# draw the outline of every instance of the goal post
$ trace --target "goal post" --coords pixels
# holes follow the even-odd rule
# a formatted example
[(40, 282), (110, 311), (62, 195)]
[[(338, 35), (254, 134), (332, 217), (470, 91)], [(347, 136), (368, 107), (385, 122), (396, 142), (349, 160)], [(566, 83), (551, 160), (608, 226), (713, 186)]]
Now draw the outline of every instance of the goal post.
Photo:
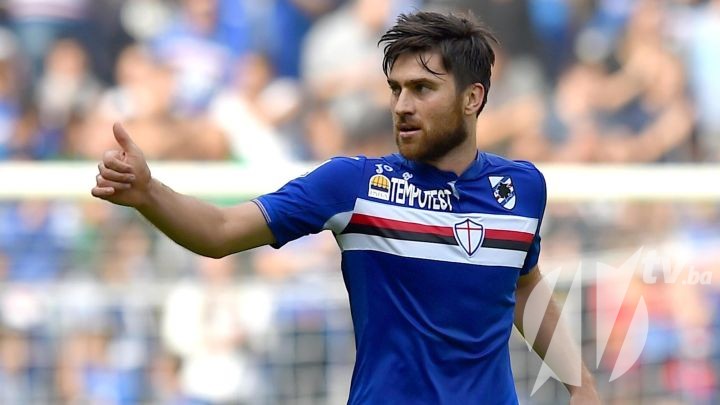
[[(680, 201), (695, 202), (720, 200), (720, 164), (636, 164), (622, 165), (600, 164), (538, 164), (539, 169), (544, 173), (548, 188), (548, 200), (553, 201), (581, 202), (604, 201)], [(312, 169), (314, 164), (277, 164), (261, 166), (250, 166), (237, 163), (184, 161), (180, 162), (149, 162), (153, 175), (177, 191), (202, 198), (245, 199), (275, 190), (287, 181)], [(83, 161), (61, 162), (0, 162), (0, 200), (34, 199), (82, 199), (91, 198), (90, 193), (97, 171), (96, 162)]]

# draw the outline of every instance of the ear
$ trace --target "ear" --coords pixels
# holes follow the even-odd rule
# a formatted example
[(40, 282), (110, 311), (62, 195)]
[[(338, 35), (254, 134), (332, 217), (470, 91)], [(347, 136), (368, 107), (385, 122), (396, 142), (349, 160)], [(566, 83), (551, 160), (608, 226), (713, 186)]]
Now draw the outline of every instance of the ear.
[(465, 92), (463, 99), (463, 110), (464, 114), (476, 116), (482, 105), (485, 93), (485, 90), (483, 85), (479, 83), (474, 83), (469, 85)]

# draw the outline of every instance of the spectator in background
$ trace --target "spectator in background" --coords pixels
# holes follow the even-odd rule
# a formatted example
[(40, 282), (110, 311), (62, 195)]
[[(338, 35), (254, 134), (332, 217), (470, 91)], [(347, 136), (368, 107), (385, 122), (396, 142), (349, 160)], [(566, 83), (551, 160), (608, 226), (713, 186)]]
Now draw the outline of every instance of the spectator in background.
[(543, 98), (546, 91), (546, 86), (540, 64), (532, 59), (523, 57), (510, 58), (502, 48), (496, 47), (496, 60), (492, 72), (492, 94), (477, 122), (477, 144), (480, 149), (502, 154), (512, 154), (513, 156), (536, 160), (548, 160), (548, 152), (544, 137), (540, 130), (543, 111)]
[(135, 374), (129, 373), (120, 366), (122, 359), (111, 347), (112, 331), (107, 325), (97, 324), (80, 330), (75, 331), (65, 338), (61, 345), (56, 373), (56, 388), (60, 398), (65, 403), (89, 403), (115, 405), (129, 405), (139, 403), (141, 382)]
[(86, 41), (84, 45), (94, 50), (94, 44), (90, 45), (94, 38), (89, 29), (88, 10), (90, 0), (8, 0), (6, 6), (11, 22), (11, 26), (17, 37), (19, 44), (19, 48), (27, 58), (30, 72), (24, 83), (31, 89), (42, 74), (44, 69), (43, 62), (55, 42), (60, 38), (74, 38), (78, 41)]
[(587, 34), (595, 38), (595, 51), (600, 53), (600, 56), (608, 56), (606, 52), (617, 47), (618, 42), (624, 31), (625, 27), (639, 0), (597, 0), (592, 13), (583, 30)]
[(686, 18), (672, 19), (676, 23), (675, 34), (683, 53), (683, 61), (688, 73), (690, 90), (695, 102), (697, 110), (698, 138), (698, 160), (720, 161), (720, 102), (716, 99), (720, 91), (720, 26), (720, 0), (711, 0), (704, 2), (695, 1), (683, 14)]
[[(220, 93), (210, 104), (209, 119), (222, 130), (229, 144), (233, 158), (249, 164), (258, 165), (276, 165), (280, 162), (290, 162), (294, 160), (291, 143), (293, 134), (288, 127), (295, 128), (299, 123), (298, 115), (301, 107), (301, 90), (297, 82), (289, 78), (275, 79), (273, 69), (268, 58), (262, 54), (248, 53), (240, 59), (236, 65), (233, 84)], [(282, 128), (288, 129), (288, 133), (283, 133)]]
[(237, 265), (235, 255), (221, 259), (197, 258), (199, 280), (182, 282), (170, 290), (164, 305), (164, 317), (162, 321), (162, 339), (168, 350), (181, 358), (180, 379), (183, 393), (196, 400), (213, 403), (254, 403), (262, 394), (261, 380), (254, 350), (264, 345), (270, 306), (261, 290), (253, 289), (252, 284), (244, 283), (241, 289), (232, 279)]
[[(222, 16), (222, 7), (225, 3), (220, 0), (182, 0), (178, 17), (167, 30), (152, 41), (152, 49), (156, 58), (169, 67), (175, 76), (175, 87), (173, 91), (173, 111), (185, 115), (196, 116), (204, 112), (213, 95), (229, 80), (231, 68), (238, 57), (247, 51), (250, 35), (246, 25), (236, 20), (232, 25)], [(237, 19), (243, 18), (242, 11), (235, 8)]]
[[(115, 86), (105, 90), (101, 96), (96, 114), (108, 121), (121, 120), (135, 120), (165, 114), (170, 108), (171, 102), (168, 89), (161, 86), (169, 86), (169, 80), (163, 76), (161, 67), (147, 48), (139, 44), (131, 44), (120, 52), (115, 69)], [(158, 92), (162, 93), (163, 97), (152, 96)]]
[(40, 160), (51, 159), (60, 157), (65, 146), (63, 142), (64, 138), (63, 128), (49, 128), (43, 124), (36, 104), (26, 100), (21, 107), (14, 128), (10, 134), (10, 138), (7, 145), (8, 158), (15, 160)]
[(571, 61), (573, 53), (575, 23), (574, 19), (577, 5), (573, 2), (565, 0), (525, 0), (527, 4), (528, 14), (531, 30), (531, 35), (536, 46), (534, 54), (544, 68), (545, 77), (554, 84), (560, 73)]
[[(333, 375), (333, 364), (352, 362), (353, 348), (348, 346), (351, 320), (344, 307), (336, 307), (338, 301), (345, 299), (344, 293), (335, 290), (335, 281), (328, 276), (335, 273), (340, 261), (335, 242), (329, 235), (319, 234), (290, 243), (282, 251), (264, 247), (257, 249), (252, 256), (253, 267), (275, 291), (272, 323), (275, 327), (276, 343), (268, 354), (271, 365), (270, 372), (275, 403), (289, 403), (294, 398), (308, 398), (309, 403), (320, 403), (326, 398), (342, 397), (326, 401), (332, 403), (345, 402), (349, 386), (343, 375)], [(332, 332), (345, 330), (346, 334)], [(288, 363), (287, 359), (297, 359)]]
[(156, 263), (152, 261), (151, 240), (142, 222), (131, 219), (111, 230), (103, 239), (106, 243), (103, 255), (94, 267), (99, 268), (99, 283), (103, 286), (105, 295), (109, 298), (102, 306), (103, 315), (112, 331), (109, 342), (115, 356), (114, 361), (115, 369), (133, 380), (143, 381), (143, 370), (152, 359), (150, 342), (156, 325), (153, 318), (152, 307), (152, 298), (144, 287), (149, 284), (157, 272)]
[(30, 345), (28, 337), (24, 332), (0, 327), (0, 403), (7, 405), (19, 405), (37, 403), (48, 399), (43, 392), (43, 386), (32, 372), (30, 364)]
[[(367, 132), (361, 127), (379, 117), (387, 117), (388, 100), (386, 79), (376, 68), (382, 59), (382, 51), (378, 46), (378, 40), (393, 16), (392, 11), (397, 2), (381, 0), (353, 0), (322, 18), (310, 29), (303, 44), (301, 60), (302, 79), (308, 87), (311, 99), (318, 104), (309, 119), (310, 124), (333, 128), (319, 136), (310, 129), (308, 141), (312, 159), (325, 159), (354, 147), (361, 135)], [(329, 149), (328, 145), (335, 145), (336, 150)]]
[(93, 60), (94, 72), (100, 81), (104, 83), (112, 83), (115, 64), (122, 50), (133, 42), (133, 38), (124, 25), (122, 20), (128, 0), (91, 0), (88, 6), (88, 15), (92, 29), (95, 47), (92, 48), (91, 56)]
[(65, 270), (69, 263), (69, 258), (68, 254), (79, 229), (79, 218), (72, 206), (55, 202), (32, 200), (24, 200), (8, 206), (6, 210), (0, 210), (0, 251), (8, 258), (8, 270), (5, 280), (19, 282), (42, 283), (54, 280)]
[(428, 3), (432, 6), (465, 12), (469, 10), (475, 14), (481, 21), (489, 26), (495, 34), (507, 55), (512, 58), (525, 55), (532, 55), (534, 40), (531, 32), (532, 26), (529, 13), (528, 0), (429, 0)]
[(599, 160), (621, 162), (653, 162), (663, 160), (685, 160), (690, 159), (689, 140), (694, 130), (693, 111), (686, 94), (686, 79), (680, 59), (668, 49), (663, 29), (666, 14), (658, 2), (642, 0), (634, 10), (617, 52), (617, 59), (620, 63), (620, 69), (609, 78), (605, 85), (598, 86), (596, 95), (601, 123), (600, 132), (603, 136), (602, 143), (598, 156)]
[(16, 40), (10, 31), (0, 27), (0, 161), (8, 158), (10, 154), (12, 135), (18, 118), (20, 114), (20, 100), (22, 93), (22, 85), (18, 77), (17, 56), (17, 49)]
[(71, 135), (70, 148), (76, 156), (86, 157), (96, 154), (108, 147), (108, 140), (97, 136), (100, 130), (114, 121), (123, 120), (140, 133), (138, 142), (146, 147), (148, 156), (157, 159), (221, 159), (228, 156), (228, 147), (224, 135), (204, 117), (190, 117), (173, 113), (172, 108), (175, 78), (170, 70), (158, 63), (153, 55), (145, 48), (139, 45), (132, 45), (123, 50), (116, 68), (116, 85), (103, 93), (97, 106), (86, 118), (78, 130)]
[[(720, 336), (720, 288), (717, 283), (710, 285), (708, 293), (711, 306), (711, 317), (710, 332), (711, 336)], [(711, 343), (711, 360), (713, 365), (716, 378), (720, 378), (720, 340), (714, 338)], [(720, 277), (720, 269), (714, 264), (718, 262), (717, 260), (712, 262), (710, 270), (713, 274), (713, 278), (717, 280), (717, 277)], [(711, 401), (715, 403), (720, 402), (720, 389), (715, 388), (714, 398)], [(720, 256), (717, 252), (715, 256)]]
[(302, 43), (307, 33), (316, 21), (339, 4), (342, 0), (275, 0), (273, 4), (273, 12), (271, 21), (274, 41), (271, 52), (273, 63), (276, 67), (277, 75), (281, 77), (287, 76), (296, 79), (300, 78), (300, 64)]
[(37, 106), (39, 125), (39, 129), (59, 133), (54, 136), (64, 137), (66, 129), (74, 116), (85, 116), (97, 101), (102, 87), (94, 75), (88, 60), (88, 55), (81, 45), (77, 41), (70, 39), (62, 39), (53, 44), (45, 59), (43, 72), (36, 86), (34, 101)]
[(561, 75), (546, 107), (541, 129), (548, 143), (544, 146), (548, 148), (549, 160), (561, 162), (589, 162), (597, 160), (597, 152), (600, 142), (600, 137), (597, 119), (596, 94), (606, 79), (607, 74), (603, 66), (588, 64), (579, 62), (567, 68)]
[(181, 361), (179, 357), (166, 352), (161, 349), (151, 364), (149, 372), (150, 383), (150, 397), (155, 399), (156, 403), (162, 405), (200, 405), (199, 401), (195, 401), (182, 391), (179, 374), (182, 366)]

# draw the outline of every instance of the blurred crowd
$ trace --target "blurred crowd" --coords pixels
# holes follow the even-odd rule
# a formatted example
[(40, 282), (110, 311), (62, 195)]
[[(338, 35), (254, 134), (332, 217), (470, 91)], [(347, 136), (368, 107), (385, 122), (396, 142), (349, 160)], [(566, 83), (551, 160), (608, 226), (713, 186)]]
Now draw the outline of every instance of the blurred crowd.
[[(719, 0), (9, 0), (0, 3), (0, 160), (97, 160), (105, 149), (113, 147), (112, 122), (122, 121), (149, 158), (160, 160), (221, 160), (253, 165), (322, 160), (335, 155), (388, 153), (394, 151), (388, 93), (377, 40), (399, 13), (420, 9), (471, 11), (492, 28), (500, 40), (488, 103), (478, 122), (478, 146), (482, 149), (536, 162), (666, 163), (720, 161), (720, 12)], [(154, 231), (132, 211), (93, 201), (24, 200), (0, 203), (0, 404), (90, 403), (95, 404), (332, 404), (345, 402), (354, 353), (351, 326), (335, 243), (329, 235), (306, 238), (276, 251), (268, 247), (216, 261), (191, 255)], [(717, 202), (671, 203), (664, 202), (600, 203), (550, 203), (543, 225), (542, 265), (576, 264), (590, 257), (619, 266), (606, 252), (630, 253), (641, 246), (653, 246), (682, 267), (681, 277), (651, 284), (636, 280), (597, 372), (601, 389), (614, 404), (663, 399), (669, 403), (711, 404), (720, 402), (720, 233), (720, 207)], [(611, 384), (609, 377), (639, 296), (646, 298), (650, 321), (647, 349), (629, 373)], [(587, 284), (583, 330), (592, 337), (597, 296), (613, 295), (612, 282)], [(531, 392), (534, 371), (527, 368), (527, 348), (513, 345), (514, 367), (524, 393)], [(524, 398), (529, 404), (567, 402), (554, 395)], [(708, 283), (684, 284), (689, 274), (713, 274)], [(692, 187), (714, 187), (689, 180), (677, 192), (692, 193)], [(592, 361), (596, 341), (583, 340)]]
[(112, 121), (124, 121), (152, 159), (231, 159), (249, 162), (275, 160), (322, 160), (332, 155), (385, 153), (393, 150), (387, 88), (380, 66), (382, 52), (376, 42), (399, 13), (419, 8), (472, 11), (492, 28), (500, 40), (488, 105), (478, 126), (478, 144), (481, 148), (535, 161), (626, 162), (717, 161), (720, 155), (720, 104), (714, 97), (720, 90), (720, 2), (696, 0), (476, 0), (7, 0), (0, 16), (0, 159), (94, 159), (113, 142), (109, 132)]

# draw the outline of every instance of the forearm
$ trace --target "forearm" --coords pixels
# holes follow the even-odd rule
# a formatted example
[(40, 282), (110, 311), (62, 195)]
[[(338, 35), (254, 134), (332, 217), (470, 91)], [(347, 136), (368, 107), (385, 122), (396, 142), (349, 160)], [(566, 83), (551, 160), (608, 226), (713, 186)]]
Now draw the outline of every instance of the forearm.
[[(580, 387), (595, 385), (592, 375), (584, 364), (579, 346), (573, 337), (567, 323), (561, 321), (561, 310), (552, 296), (549, 301), (537, 334), (532, 344), (533, 349), (562, 381), (571, 394)], [(552, 294), (544, 283), (537, 288), (547, 288), (546, 294)], [(552, 340), (555, 351), (549, 353)]]
[[(515, 324), (522, 335), (530, 342), (533, 349), (553, 371), (566, 386), (571, 394), (575, 393), (578, 388), (587, 389), (594, 391), (594, 383), (592, 375), (583, 363), (579, 346), (573, 337), (567, 324), (561, 321), (561, 310), (552, 297), (552, 290), (539, 278), (536, 282), (518, 288), (517, 295), (515, 317)], [(544, 311), (540, 308), (533, 307), (527, 314), (525, 310), (527, 302), (531, 292), (541, 302), (548, 302)], [(538, 322), (536, 336), (529, 335), (525, 329), (526, 323), (531, 320)], [(535, 326), (531, 326), (534, 332)]]
[(120, 205), (134, 207), (163, 233), (182, 246), (201, 255), (217, 258), (262, 245), (273, 243), (275, 239), (259, 207), (250, 201), (230, 207), (221, 208), (192, 197), (177, 193), (157, 180), (153, 178), (142, 151), (133, 141), (121, 125), (117, 122), (113, 127), (113, 134), (122, 150), (109, 150), (104, 153), (102, 162), (98, 164), (99, 173), (96, 177), (96, 186), (90, 191), (93, 196)]
[(156, 179), (152, 179), (148, 189), (146, 202), (136, 207), (139, 212), (162, 232), (178, 244), (200, 255), (212, 257), (221, 257), (227, 255), (223, 234), (226, 218), (221, 208), (193, 197), (184, 195), (176, 192)]

